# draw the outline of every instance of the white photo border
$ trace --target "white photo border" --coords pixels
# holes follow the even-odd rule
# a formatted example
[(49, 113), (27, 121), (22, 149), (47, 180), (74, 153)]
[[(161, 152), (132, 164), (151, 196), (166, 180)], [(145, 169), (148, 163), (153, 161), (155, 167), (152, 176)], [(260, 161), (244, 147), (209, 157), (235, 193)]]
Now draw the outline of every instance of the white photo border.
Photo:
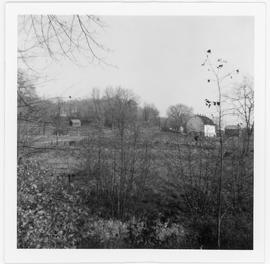
[[(157, 263), (170, 262), (263, 262), (265, 253), (264, 242), (264, 214), (265, 152), (265, 146), (266, 136), (265, 131), (266, 109), (265, 103), (266, 99), (266, 2), (155, 2), (80, 2), (76, 3), (66, 2), (20, 2), (6, 3), (5, 40), (5, 59), (6, 63), (5, 70), (5, 164), (4, 195), (4, 256), (6, 262), (19, 263), (73, 263), (96, 262), (153, 262)], [(254, 58), (255, 111), (255, 132), (254, 141), (255, 147), (254, 158), (254, 250), (162, 250), (140, 249), (49, 249), (17, 249), (17, 173), (16, 168), (17, 158), (17, 117), (16, 113), (17, 107), (17, 16), (23, 14), (49, 14), (85, 14), (89, 13), (102, 16), (111, 15), (145, 15), (150, 16), (161, 15), (198, 16), (253, 16), (255, 21)]]

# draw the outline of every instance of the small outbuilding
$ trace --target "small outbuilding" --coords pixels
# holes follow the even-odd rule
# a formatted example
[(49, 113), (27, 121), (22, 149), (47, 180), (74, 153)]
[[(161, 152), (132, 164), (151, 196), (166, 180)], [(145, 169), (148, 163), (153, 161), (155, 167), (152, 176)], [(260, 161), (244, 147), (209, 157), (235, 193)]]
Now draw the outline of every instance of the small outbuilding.
[(236, 125), (229, 125), (225, 127), (225, 135), (230, 137), (234, 136), (238, 137), (240, 133), (240, 126)]
[(71, 119), (70, 122), (70, 126), (75, 127), (81, 127), (81, 121), (78, 119)]
[(205, 116), (199, 115), (195, 115), (188, 120), (186, 124), (186, 132), (189, 133), (194, 133), (203, 135), (207, 137), (212, 137), (216, 136), (216, 127), (213, 121), (209, 118)]

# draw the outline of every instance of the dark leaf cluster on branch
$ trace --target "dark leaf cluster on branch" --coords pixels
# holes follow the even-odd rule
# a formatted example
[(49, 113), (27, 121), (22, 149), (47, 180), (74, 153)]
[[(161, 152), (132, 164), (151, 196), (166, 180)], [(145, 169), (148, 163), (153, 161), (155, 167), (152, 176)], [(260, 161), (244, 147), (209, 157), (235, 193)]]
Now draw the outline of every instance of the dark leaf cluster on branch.
[[(214, 65), (211, 63), (209, 55), (213, 54), (211, 49), (208, 49), (206, 52), (206, 57), (204, 61), (201, 65), (201, 66), (205, 66), (207, 64), (209, 67), (207, 69), (208, 72), (212, 71), (217, 77), (219, 70), (224, 68), (225, 64), (229, 62), (228, 61), (221, 58), (216, 59), (217, 63), (218, 64)], [(235, 69), (237, 70), (233, 70), (233, 71), (226, 74), (222, 77), (220, 77), (220, 80), (222, 80), (228, 77), (228, 78), (232, 79), (234, 74), (238, 74), (240, 73), (239, 69)], [(207, 82), (210, 83), (211, 81), (211, 79), (207, 79)], [(215, 69), (216, 67), (217, 71)]]
[(220, 102), (218, 101), (211, 101), (207, 99), (205, 99), (205, 103), (208, 108), (212, 107), (210, 106), (212, 105), (216, 106), (220, 106)]

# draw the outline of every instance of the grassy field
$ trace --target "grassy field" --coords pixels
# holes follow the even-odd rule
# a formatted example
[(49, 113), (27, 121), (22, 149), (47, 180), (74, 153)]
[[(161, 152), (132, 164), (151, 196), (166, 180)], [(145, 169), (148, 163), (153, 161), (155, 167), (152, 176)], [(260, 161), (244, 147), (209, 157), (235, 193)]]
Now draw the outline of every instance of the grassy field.
[[(218, 140), (202, 138), (198, 142), (188, 136), (160, 131), (156, 128), (147, 128), (136, 133), (130, 132), (121, 139), (118, 134), (110, 130), (92, 130), (89, 136), (65, 136), (59, 137), (57, 146), (52, 136), (35, 140), (35, 152), (24, 157), (18, 166), (18, 248), (196, 248), (216, 248), (216, 214), (218, 162)], [(227, 140), (226, 145), (222, 203), (223, 208), (222, 248), (252, 248), (253, 169), (252, 162), (252, 154), (242, 157), (236, 144)]]

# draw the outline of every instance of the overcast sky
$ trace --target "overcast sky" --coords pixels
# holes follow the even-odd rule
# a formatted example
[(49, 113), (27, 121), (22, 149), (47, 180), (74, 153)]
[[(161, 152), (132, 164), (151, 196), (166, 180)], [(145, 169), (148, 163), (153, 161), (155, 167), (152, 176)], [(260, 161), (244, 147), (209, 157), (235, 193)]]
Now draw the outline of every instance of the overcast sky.
[(253, 17), (141, 17), (111, 16), (102, 18), (107, 25), (106, 29), (97, 36), (104, 45), (114, 51), (106, 53), (106, 61), (118, 67), (91, 65), (84, 67), (79, 67), (66, 60), (51, 63), (46, 72), (49, 78), (56, 79), (39, 88), (38, 94), (48, 96), (71, 96), (76, 99), (90, 96), (92, 87), (98, 87), (102, 89), (108, 86), (120, 86), (131, 90), (140, 97), (140, 102), (154, 103), (162, 115), (165, 115), (168, 106), (179, 103), (193, 107), (195, 113), (211, 114), (204, 104), (204, 99), (207, 98), (215, 100), (217, 95), (216, 87), (207, 83), (209, 72), (201, 64), (205, 57), (206, 50), (211, 49), (214, 57), (226, 59), (228, 63), (224, 71), (225, 73), (233, 69), (240, 68), (240, 76), (231, 81), (236, 83), (245, 75), (253, 76), (254, 34)]

